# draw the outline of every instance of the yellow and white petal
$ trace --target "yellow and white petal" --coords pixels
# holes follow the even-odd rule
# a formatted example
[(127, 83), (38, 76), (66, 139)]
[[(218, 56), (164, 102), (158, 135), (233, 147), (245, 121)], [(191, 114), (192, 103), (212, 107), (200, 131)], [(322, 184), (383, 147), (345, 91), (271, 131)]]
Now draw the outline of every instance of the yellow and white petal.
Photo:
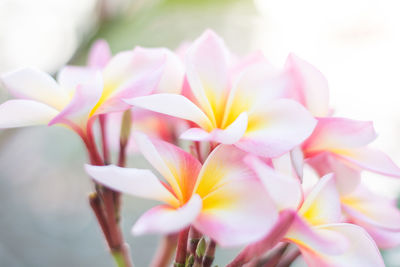
[(137, 97), (133, 98), (125, 101), (131, 105), (164, 114), (187, 120), (195, 123), (205, 130), (211, 130), (212, 126), (211, 122), (201, 109), (200, 109), (188, 99), (182, 95), (172, 94), (154, 94), (149, 96)]
[(203, 199), (203, 208), (201, 213), (194, 224), (197, 229), (214, 240), (220, 245), (225, 247), (242, 245), (251, 243), (259, 240), (267, 234), (275, 224), (278, 218), (278, 213), (276, 208), (258, 179), (250, 172), (245, 173), (241, 172), (241, 178), (231, 172), (230, 177), (226, 177), (224, 183), (216, 187), (208, 194)]
[(150, 170), (129, 168), (123, 168), (112, 165), (104, 166), (85, 165), (86, 172), (96, 181), (101, 184), (117, 191), (129, 194), (134, 196), (156, 200), (164, 202), (174, 207), (178, 207), (179, 203), (177, 199), (160, 181)]
[(225, 108), (224, 119), (221, 126), (223, 128), (232, 123), (241, 113), (246, 112), (251, 113), (260, 107), (264, 107), (277, 98), (284, 96), (285, 80), (279, 72), (264, 59), (260, 60), (254, 64), (248, 66), (241, 72), (233, 83), (232, 89), (229, 94), (228, 100)]
[(35, 68), (24, 68), (11, 72), (7, 73), (1, 76), (1, 79), (5, 87), (16, 97), (38, 101), (50, 106), (58, 110), (62, 109), (66, 106), (70, 99), (68, 93), (61, 87), (57, 83), (50, 75)]
[(337, 223), (341, 221), (341, 209), (339, 195), (337, 191), (333, 174), (328, 174), (321, 178), (318, 182), (312, 189), (305, 199), (298, 213), (310, 224), (315, 226), (320, 225), (331, 223)]
[(201, 167), (200, 162), (190, 154), (171, 144), (160, 140), (152, 139), (141, 133), (137, 132), (134, 135), (136, 144), (143, 155), (147, 160), (166, 180), (169, 184), (179, 200), (183, 203), (189, 200), (192, 195)]
[(300, 144), (310, 136), (316, 124), (316, 120), (311, 115), (303, 106), (292, 100), (284, 99), (280, 99), (271, 102), (258, 110), (248, 114), (248, 127), (245, 134), (241, 140), (235, 144), (239, 148), (262, 157), (278, 157), (289, 151)]
[(186, 56), (186, 64), (187, 78), (192, 92), (202, 110), (203, 110), (214, 124), (216, 126), (220, 125), (222, 121), (226, 102), (229, 90), (228, 85), (228, 74), (229, 52), (225, 45), (223, 40), (216, 34), (210, 30), (206, 30), (188, 49)]
[(29, 126), (38, 125), (47, 125), (59, 112), (59, 111), (43, 103), (32, 100), (16, 99), (18, 100), (9, 100), (0, 105), (0, 128), (9, 128)]
[(195, 221), (199, 214), (202, 208), (202, 202), (201, 198), (197, 195), (193, 195), (191, 199), (184, 205), (178, 208), (173, 208), (169, 206), (157, 206), (151, 209), (141, 216), (135, 224), (132, 229), (132, 234), (136, 235), (140, 235), (153, 233), (166, 234), (170, 234), (178, 232), (188, 226)]

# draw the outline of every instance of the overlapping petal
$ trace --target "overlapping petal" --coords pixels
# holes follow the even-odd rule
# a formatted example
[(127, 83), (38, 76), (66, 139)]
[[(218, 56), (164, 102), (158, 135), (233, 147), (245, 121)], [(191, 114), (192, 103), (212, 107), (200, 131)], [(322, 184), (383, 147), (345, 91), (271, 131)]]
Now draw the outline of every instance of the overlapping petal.
[(208, 30), (195, 41), (188, 50), (186, 56), (186, 69), (187, 77), (192, 93), (195, 98), (195, 101), (207, 115), (215, 126), (220, 125), (222, 121), (226, 101), (229, 93), (228, 80), (229, 53), (222, 39), (213, 32)]
[(311, 191), (307, 196), (300, 209), (299, 212), (305, 219), (308, 223), (315, 226), (324, 224), (335, 223), (341, 221), (341, 212), (340, 199), (336, 187), (333, 174), (328, 174), (321, 178)]
[(396, 203), (394, 199), (390, 199), (373, 193), (364, 186), (360, 185), (355, 191), (348, 195), (342, 196), (341, 200), (343, 208), (346, 213), (354, 223), (359, 222), (363, 224), (368, 224), (374, 227), (394, 231), (400, 231), (400, 210), (396, 207)]
[(240, 245), (256, 241), (265, 236), (276, 221), (278, 216), (277, 210), (260, 182), (256, 177), (254, 172), (246, 166), (243, 161), (244, 153), (232, 146), (227, 146), (220, 145), (212, 153), (203, 165), (195, 190), (203, 199), (203, 210), (194, 226), (204, 233), (210, 236), (223, 246), (231, 246)]
[(73, 124), (82, 128), (85, 129), (87, 121), (89, 120), (90, 114), (92, 109), (96, 104), (99, 100), (102, 92), (103, 86), (103, 82), (102, 77), (100, 72), (96, 70), (92, 70), (76, 68), (72, 72), (79, 72), (82, 79), (82, 83), (77, 84), (74, 96), (70, 102), (49, 124), (50, 125), (57, 124), (55, 123)]
[(368, 235), (366, 231), (357, 225), (340, 223), (341, 224), (332, 224), (320, 226), (316, 229), (320, 234), (328, 234), (341, 235), (349, 240), (347, 249), (342, 253), (327, 253), (321, 250), (317, 247), (313, 247), (305, 249), (300, 246), (302, 254), (308, 266), (313, 267), (329, 266), (330, 267), (352, 267), (356, 266), (375, 267), (385, 266), (381, 255), (372, 238)]
[(253, 156), (247, 156), (245, 160), (252, 168), (256, 173), (262, 182), (269, 195), (279, 210), (290, 209), (297, 210), (303, 199), (303, 194), (301, 186), (298, 180), (294, 178), (280, 173), (275, 170), (263, 162), (259, 159)]
[(281, 99), (268, 104), (258, 111), (249, 114), (248, 127), (244, 137), (235, 145), (244, 150), (265, 157), (276, 157), (280, 156), (305, 140), (312, 132), (316, 124), (316, 120), (299, 104), (291, 100)]
[(148, 138), (148, 137), (141, 133), (135, 133), (135, 140), (138, 147), (141, 152), (150, 164), (167, 180), (178, 199), (182, 202), (188, 201), (192, 194), (201, 166), (200, 162), (191, 155), (183, 150), (169, 143), (162, 141)]

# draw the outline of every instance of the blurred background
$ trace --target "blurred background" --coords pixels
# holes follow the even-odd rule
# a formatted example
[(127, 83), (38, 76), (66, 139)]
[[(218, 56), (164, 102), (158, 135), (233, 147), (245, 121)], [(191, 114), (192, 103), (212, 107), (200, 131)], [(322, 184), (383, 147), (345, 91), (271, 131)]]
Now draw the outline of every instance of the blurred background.
[[(328, 79), (331, 91), (331, 101), (337, 115), (362, 120), (373, 120), (380, 136), (373, 145), (385, 151), (400, 165), (400, 78), (400, 49), (400, 3), (396, 0), (341, 0), (331, 1), (309, 0), (58, 0), (0, 0), (0, 73), (24, 66), (34, 66), (53, 74), (65, 64), (84, 64), (90, 44), (99, 37), (109, 41), (113, 53), (139, 45), (152, 47), (165, 46), (175, 50), (184, 40), (193, 40), (207, 28), (213, 29), (223, 37), (234, 52), (241, 55), (253, 50), (262, 50), (272, 63), (281, 66), (289, 52), (294, 52), (319, 68)], [(113, 266), (113, 261), (105, 249), (105, 243), (87, 202), (87, 196), (91, 189), (91, 183), (84, 173), (81, 165), (87, 160), (81, 142), (75, 134), (60, 127), (35, 127), (23, 129), (1, 130), (0, 135), (0, 266), (8, 267), (27, 266), (31, 267), (68, 266)], [(127, 241), (131, 246), (136, 267), (147, 266), (156, 247), (159, 236), (132, 237), (129, 232), (136, 218), (154, 203), (127, 196), (124, 200), (122, 224)], [(373, 190), (391, 196), (399, 196), (400, 181), (366, 173), (364, 178)], [(400, 266), (400, 249), (384, 251), (386, 266)], [(235, 250), (218, 250), (216, 263), (222, 266), (233, 257)], [(128, 166), (144, 166), (142, 161), (131, 157)], [(6, 90), (0, 90), (0, 101), (8, 98)]]

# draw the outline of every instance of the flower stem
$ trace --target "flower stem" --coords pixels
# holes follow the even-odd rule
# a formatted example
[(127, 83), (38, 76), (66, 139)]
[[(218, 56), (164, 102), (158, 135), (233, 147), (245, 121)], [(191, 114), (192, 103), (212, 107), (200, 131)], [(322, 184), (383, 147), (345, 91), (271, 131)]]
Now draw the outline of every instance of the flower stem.
[(99, 119), (101, 135), (102, 147), (104, 163), (106, 165), (110, 164), (110, 157), (108, 143), (107, 133), (106, 129), (107, 123), (107, 115), (105, 114), (101, 114), (100, 116), (99, 114)]
[(214, 260), (215, 251), (216, 247), (216, 242), (212, 240), (211, 239), (206, 249), (202, 264), (203, 267), (210, 267), (212, 264)]
[(174, 234), (172, 234), (163, 237), (160, 244), (150, 265), (152, 267), (165, 267), (169, 266), (172, 257), (176, 247), (177, 243), (178, 235)]
[[(130, 256), (129, 247), (124, 241), (121, 230), (118, 223), (119, 219), (116, 212), (116, 206), (115, 195), (119, 193), (111, 189), (107, 188), (95, 183), (96, 191), (89, 196), (89, 202), (107, 242), (109, 249), (115, 260), (118, 267), (132, 267), (133, 265)], [(100, 166), (106, 162), (103, 160), (98, 152), (95, 140), (92, 131), (92, 122), (88, 122), (87, 135), (82, 135), (82, 139), (87, 149), (91, 164)]]
[(174, 267), (183, 267), (185, 266), (187, 250), (187, 244), (189, 231), (190, 227), (188, 227), (184, 229), (179, 233), (177, 247), (176, 255), (174, 265)]

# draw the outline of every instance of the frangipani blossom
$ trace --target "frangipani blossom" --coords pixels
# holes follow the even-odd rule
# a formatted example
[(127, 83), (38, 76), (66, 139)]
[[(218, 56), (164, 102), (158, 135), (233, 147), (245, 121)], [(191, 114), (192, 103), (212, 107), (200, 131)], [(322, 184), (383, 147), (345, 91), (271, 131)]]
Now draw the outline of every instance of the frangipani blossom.
[(126, 101), (133, 105), (193, 122), (198, 127), (192, 128), (182, 134), (181, 138), (198, 141), (212, 141), (224, 144), (233, 144), (242, 150), (266, 157), (276, 157), (288, 151), (303, 141), (311, 134), (316, 122), (309, 112), (300, 104), (292, 100), (284, 99), (286, 78), (277, 71), (261, 56), (240, 62), (237, 66), (231, 66), (230, 54), (222, 39), (211, 31), (207, 31), (191, 45), (186, 52), (186, 80), (184, 92), (185, 96), (173, 94), (156, 94), (149, 96), (133, 98)]
[(384, 266), (381, 255), (374, 242), (364, 229), (356, 225), (345, 223), (341, 223), (342, 217), (339, 195), (337, 191), (333, 175), (329, 174), (321, 178), (314, 188), (309, 192), (304, 201), (300, 202), (302, 189), (298, 180), (294, 178), (276, 175), (270, 175), (275, 171), (269, 166), (254, 157), (246, 158), (246, 160), (255, 171), (263, 182), (272, 199), (280, 210), (292, 209), (298, 211), (298, 215), (285, 235), (284, 240), (294, 243), (298, 246), (308, 266), (315, 267), (353, 267)]
[[(174, 143), (177, 132), (184, 127), (183, 122), (171, 117), (161, 114), (141, 109), (135, 108), (132, 111), (132, 131), (138, 130), (157, 138)], [(163, 56), (165, 57), (165, 61), (162, 76), (155, 92), (174, 93), (180, 93), (182, 89), (184, 74), (183, 64), (177, 55), (165, 48), (140, 48), (144, 51), (156, 59)], [(103, 70), (111, 58), (111, 51), (106, 41), (102, 40), (98, 40), (91, 47), (88, 58), (88, 66)], [(106, 133), (108, 143), (111, 149), (120, 149), (120, 134), (123, 112), (107, 113)], [(126, 152), (131, 153), (137, 150), (132, 135), (128, 142)]]
[(116, 167), (111, 165), (107, 166), (86, 166), (87, 173), (101, 184), (116, 190), (132, 195), (160, 201), (164, 203), (151, 209), (139, 218), (132, 230), (134, 234), (155, 233), (167, 234), (176, 232), (191, 225), (223, 246), (229, 246), (245, 244), (260, 239), (277, 220), (277, 212), (254, 172), (250, 170), (242, 160), (245, 155), (242, 151), (232, 146), (218, 146), (209, 156), (202, 167), (198, 160), (188, 153), (173, 145), (162, 141), (150, 139), (144, 135), (136, 133), (136, 143), (144, 156), (166, 181), (160, 180), (149, 170)]
[(314, 168), (320, 176), (324, 175), (331, 172), (335, 173), (336, 178), (339, 191), (343, 194), (350, 192), (356, 188), (359, 183), (361, 170), (366, 170), (393, 177), (400, 177), (400, 170), (387, 155), (378, 150), (367, 147), (376, 137), (372, 122), (358, 121), (343, 118), (327, 117), (325, 118), (318, 118), (318, 123), (312, 135), (306, 140), (302, 146), (303, 155), (294, 160), (298, 162), (303, 160), (302, 156), (304, 156), (305, 162)]
[[(50, 125), (61, 123), (73, 129), (82, 136), (86, 135), (88, 126), (97, 115), (110, 112), (122, 111), (131, 108), (122, 99), (151, 93), (155, 90), (164, 90), (178, 92), (180, 84), (176, 87), (176, 77), (170, 74), (167, 76), (163, 75), (169, 57), (172, 53), (164, 49), (146, 49), (138, 47), (131, 51), (120, 52), (110, 59), (109, 47), (103, 42), (99, 42), (91, 52), (89, 60), (89, 67), (83, 67), (67, 66), (59, 72), (56, 81), (48, 74), (32, 68), (25, 68), (2, 75), (2, 81), (5, 86), (17, 99), (8, 101), (0, 105), (0, 128), (6, 128), (46, 124)], [(182, 70), (178, 63), (177, 69)], [(180, 61), (176, 60), (173, 64)]]
[(378, 195), (372, 192), (367, 188), (361, 184), (354, 190), (354, 191), (341, 197), (342, 208), (345, 213), (348, 220), (353, 223), (361, 226), (373, 237), (379, 248), (390, 248), (400, 244), (400, 210), (396, 207), (396, 203), (395, 199), (392, 199)]

